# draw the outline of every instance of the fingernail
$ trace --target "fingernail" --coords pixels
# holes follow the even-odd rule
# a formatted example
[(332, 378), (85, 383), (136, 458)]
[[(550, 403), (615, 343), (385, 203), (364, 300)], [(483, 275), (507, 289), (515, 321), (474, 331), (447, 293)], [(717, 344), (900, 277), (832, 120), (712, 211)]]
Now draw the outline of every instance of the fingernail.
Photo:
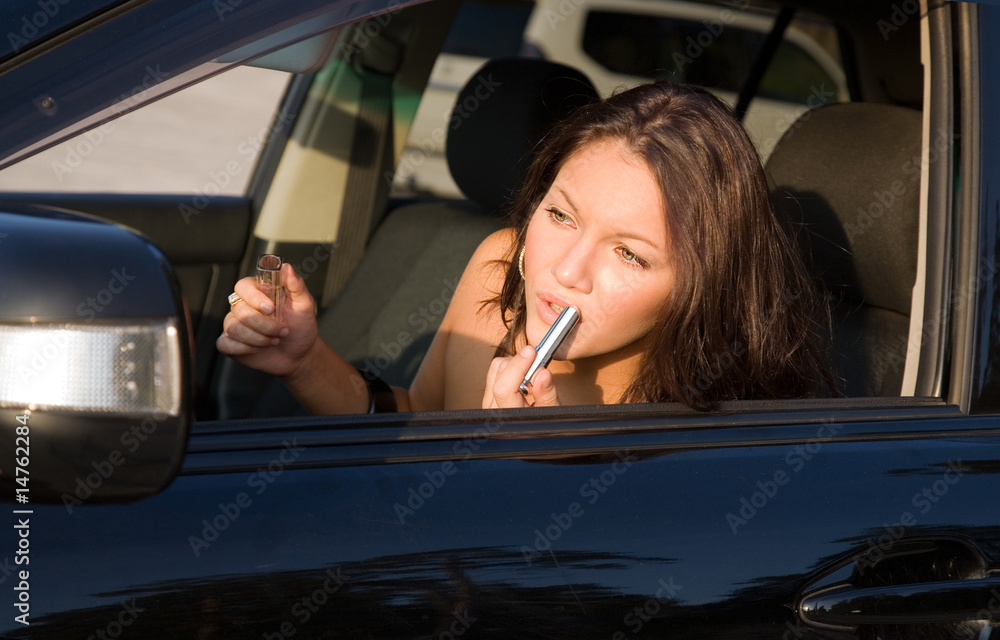
[(289, 333), (289, 328), (285, 327), (287, 328), (282, 328), (279, 334), (282, 337), (286, 337)]
[(519, 356), (524, 357), (531, 357), (533, 358), (536, 353), (536, 351), (532, 346), (528, 345), (523, 347), (519, 353)]
[(266, 302), (261, 305), (260, 310), (264, 315), (271, 315), (273, 311), (273, 306), (270, 302)]

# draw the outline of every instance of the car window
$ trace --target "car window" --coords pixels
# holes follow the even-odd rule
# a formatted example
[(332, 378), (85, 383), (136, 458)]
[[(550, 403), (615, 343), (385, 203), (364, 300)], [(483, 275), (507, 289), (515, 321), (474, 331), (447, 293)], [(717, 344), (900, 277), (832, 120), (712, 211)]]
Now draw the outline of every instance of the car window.
[(516, 56), (522, 53), (523, 34), (534, 7), (533, 3), (520, 0), (465, 0), (460, 6), (432, 70), (428, 87), (420, 97), (393, 182), (393, 195), (399, 197), (424, 194), (461, 198), (461, 192), (450, 176), (444, 156), (445, 125), (453, 109), (458, 92), (480, 67), (489, 59)]
[[(675, 81), (738, 93), (749, 72), (756, 54), (767, 36), (766, 32), (727, 25), (718, 20), (714, 23), (670, 17), (618, 11), (595, 10), (588, 13), (583, 38), (583, 50), (610, 72), (653, 79), (667, 77)], [(834, 88), (837, 83), (812, 56), (795, 43), (784, 40), (780, 46), (758, 92), (758, 96), (804, 104), (812, 94), (811, 87), (823, 85)]]
[[(444, 152), (444, 136), (434, 135), (452, 111), (457, 93), (487, 59), (515, 55), (538, 56), (579, 69), (590, 78), (602, 95), (658, 77), (707, 87), (733, 106), (774, 20), (771, 15), (701, 6), (693, 15), (681, 14), (697, 6), (666, 2), (640, 6), (626, 1), (620, 9), (613, 3), (584, 0), (564, 5), (551, 0), (528, 2), (470, 0), (462, 3), (419, 105), (393, 181), (393, 195), (401, 197), (418, 194), (460, 198), (462, 194), (450, 176)], [(753, 102), (745, 122), (762, 156), (765, 160), (784, 131), (807, 109), (849, 98), (835, 28), (830, 22), (812, 15), (793, 19), (757, 90), (757, 96), (766, 100)]]
[[(838, 82), (823, 68), (815, 58), (797, 45), (786, 41), (782, 42), (761, 82), (758, 92), (759, 96), (808, 106), (810, 99), (815, 99), (815, 87), (827, 87), (831, 89), (838, 86)], [(831, 38), (830, 48), (837, 53), (836, 40)], [(836, 58), (839, 64), (839, 54)]]
[(520, 51), (523, 32), (531, 13), (532, 4), (527, 2), (487, 2), (475, 0), (464, 2), (460, 8), (441, 53), (487, 58), (517, 55)]
[(245, 193), (257, 158), (267, 138), (290, 74), (261, 68), (238, 67), (66, 141), (0, 172), (0, 191), (138, 193), (187, 193), (212, 195)]
[[(619, 9), (607, 0), (589, 10), (584, 1), (578, 10), (558, 11), (560, 4), (540, 1), (534, 11), (524, 38), (541, 56), (586, 71), (602, 93), (664, 75), (673, 80), (707, 87), (732, 105), (773, 25), (774, 15), (724, 10), (707, 2), (692, 10), (684, 3), (649, 3), (649, 9), (627, 2)], [(813, 117), (807, 112), (832, 102), (849, 100), (837, 30), (831, 22), (808, 14), (792, 21), (758, 88), (757, 96), (744, 122), (766, 160), (778, 139), (789, 130), (803, 141), (812, 131), (801, 127)], [(912, 269), (901, 278), (898, 331), (892, 330), (897, 345), (871, 357), (877, 365), (870, 377), (854, 375), (851, 362), (837, 363), (837, 369), (866, 388), (850, 388), (847, 393), (858, 396), (898, 396), (906, 358)], [(402, 154), (397, 179), (404, 176), (410, 195), (428, 193), (462, 198), (461, 191), (439, 189), (449, 174), (443, 157), (444, 143), (434, 146), (427, 141), (444, 139), (423, 132), (419, 113), (406, 151)], [(889, 121), (903, 120), (909, 155), (900, 160), (885, 160), (882, 172), (871, 171), (872, 187), (867, 193), (882, 193), (881, 184), (897, 184), (899, 170), (920, 153), (919, 104), (906, 104), (907, 110), (879, 114), (874, 108), (870, 117), (884, 117)], [(905, 203), (900, 199), (894, 204), (909, 233), (920, 214), (915, 191), (910, 191)], [(919, 50), (897, 39), (899, 64), (907, 66), (906, 74), (893, 72), (893, 77), (914, 75)], [(447, 118), (446, 105), (454, 103), (454, 97), (434, 103), (438, 110), (426, 119), (439, 127)], [(784, 183), (775, 197), (790, 208), (797, 202), (792, 183)], [(857, 206), (843, 208), (844, 224), (857, 226), (861, 209)], [(899, 265), (915, 256), (917, 246), (908, 236)], [(432, 80), (421, 109), (431, 105), (428, 95), (443, 88)], [(789, 167), (810, 154), (807, 144), (797, 159), (780, 158)], [(837, 334), (846, 342), (856, 337), (852, 329)], [(864, 197), (859, 203), (867, 213), (870, 204)], [(846, 172), (852, 162), (844, 162), (837, 170)], [(834, 109), (833, 113), (849, 114), (857, 111)], [(877, 333), (868, 324), (861, 332)], [(877, 96), (858, 96), (878, 103)], [(839, 194), (832, 185), (829, 198)], [(906, 186), (917, 174), (909, 173)], [(871, 73), (886, 73), (874, 66)], [(856, 233), (851, 241), (861, 243)], [(884, 348), (890, 341), (878, 340)], [(668, 72), (677, 69), (679, 77)]]

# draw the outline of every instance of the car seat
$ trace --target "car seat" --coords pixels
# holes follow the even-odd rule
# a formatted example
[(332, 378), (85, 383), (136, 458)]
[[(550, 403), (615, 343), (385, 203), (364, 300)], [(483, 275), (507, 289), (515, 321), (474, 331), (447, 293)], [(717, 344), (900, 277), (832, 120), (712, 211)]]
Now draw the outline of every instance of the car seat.
[[(476, 248), (486, 236), (504, 226), (503, 214), (525, 174), (535, 145), (556, 121), (599, 96), (585, 75), (567, 66), (538, 59), (506, 58), (488, 61), (459, 92), (447, 133), (446, 158), (455, 183), (470, 200), (432, 200), (406, 204), (389, 211), (373, 234), (364, 257), (339, 296), (318, 318), (320, 337), (349, 362), (396, 385), (408, 388), (439, 325), (461, 274)], [(281, 382), (269, 377), (265, 389), (247, 392), (255, 385), (227, 384), (226, 417), (291, 415), (304, 412)]]
[(892, 396), (900, 394), (908, 342), (912, 291), (916, 274), (920, 202), (921, 112), (907, 108), (880, 104), (845, 103), (826, 106), (803, 114), (783, 136), (766, 164), (776, 205), (798, 234), (808, 261), (829, 290), (834, 329), (832, 363), (844, 396)]

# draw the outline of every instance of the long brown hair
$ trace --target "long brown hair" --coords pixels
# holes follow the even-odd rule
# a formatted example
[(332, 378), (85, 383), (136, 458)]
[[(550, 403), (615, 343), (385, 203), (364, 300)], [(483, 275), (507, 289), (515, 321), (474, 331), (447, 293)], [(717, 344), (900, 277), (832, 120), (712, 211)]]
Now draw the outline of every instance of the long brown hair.
[(775, 215), (761, 161), (748, 135), (726, 105), (704, 89), (661, 82), (632, 89), (584, 107), (554, 129), (543, 141), (510, 214), (517, 232), (503, 286), (496, 300), (508, 331), (497, 352), (508, 356), (525, 329), (524, 285), (514, 260), (524, 246), (527, 224), (567, 159), (595, 141), (619, 141), (650, 168), (662, 191), (671, 264), (677, 276), (648, 340), (651, 347), (644, 353), (636, 375), (622, 396), (621, 402), (681, 401), (697, 409), (707, 409), (724, 400), (813, 396), (833, 388), (825, 357), (825, 345), (829, 338), (829, 315), (815, 283), (806, 270), (797, 247)]

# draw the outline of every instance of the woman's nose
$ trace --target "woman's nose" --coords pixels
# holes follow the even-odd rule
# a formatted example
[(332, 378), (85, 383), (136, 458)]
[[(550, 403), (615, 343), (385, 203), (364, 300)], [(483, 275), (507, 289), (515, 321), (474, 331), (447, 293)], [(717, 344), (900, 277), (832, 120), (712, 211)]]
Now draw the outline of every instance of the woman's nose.
[(587, 294), (591, 291), (593, 282), (592, 269), (595, 262), (591, 247), (583, 242), (576, 242), (564, 249), (563, 253), (553, 266), (553, 273), (558, 283), (568, 289), (575, 289)]

